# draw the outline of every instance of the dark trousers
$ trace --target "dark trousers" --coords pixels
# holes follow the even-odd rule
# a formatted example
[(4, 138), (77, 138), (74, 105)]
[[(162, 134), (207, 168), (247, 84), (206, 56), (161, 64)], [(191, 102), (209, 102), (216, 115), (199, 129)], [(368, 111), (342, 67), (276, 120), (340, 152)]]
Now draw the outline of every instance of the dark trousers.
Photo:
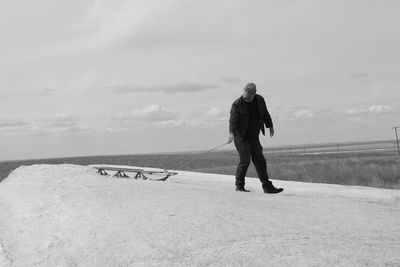
[(263, 154), (263, 149), (258, 138), (254, 140), (247, 140), (245, 139), (241, 141), (235, 140), (234, 139), (234, 143), (239, 154), (240, 158), (239, 165), (238, 163), (236, 174), (236, 181), (235, 183), (237, 187), (244, 187), (245, 183), (245, 178), (248, 168), (250, 164), (250, 159), (252, 160), (256, 170), (259, 178), (264, 188), (270, 183), (267, 171), (267, 165), (266, 160)]

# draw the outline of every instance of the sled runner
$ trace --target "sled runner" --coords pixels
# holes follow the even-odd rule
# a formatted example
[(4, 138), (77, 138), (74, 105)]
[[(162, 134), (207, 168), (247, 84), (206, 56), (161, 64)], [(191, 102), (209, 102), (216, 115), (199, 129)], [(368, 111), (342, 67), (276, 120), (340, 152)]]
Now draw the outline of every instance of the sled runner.
[(136, 179), (162, 181), (164, 181), (170, 177), (177, 174), (177, 172), (155, 168), (145, 168), (130, 166), (108, 165), (92, 165), (93, 169), (97, 169), (97, 173), (101, 175), (110, 175), (106, 172), (115, 172), (113, 176), (121, 178), (131, 178), (126, 173), (132, 172), (137, 174), (132, 178)]

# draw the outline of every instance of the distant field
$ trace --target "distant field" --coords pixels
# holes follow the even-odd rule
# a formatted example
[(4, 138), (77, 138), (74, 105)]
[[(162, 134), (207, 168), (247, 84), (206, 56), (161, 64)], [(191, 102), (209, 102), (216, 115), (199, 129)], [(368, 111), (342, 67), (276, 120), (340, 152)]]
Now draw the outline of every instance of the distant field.
[(358, 142), (336, 143), (315, 144), (273, 147), (267, 148), (266, 151), (273, 154), (309, 154), (313, 155), (328, 154), (335, 154), (358, 153), (397, 153), (397, 144), (395, 140), (378, 140), (380, 141)]
[[(265, 150), (269, 174), (271, 179), (350, 185), (354, 185), (400, 189), (400, 157), (393, 150), (368, 150), (355, 152), (335, 153), (331, 149), (329, 153), (313, 151), (313, 153), (304, 153), (304, 149), (300, 149), (296, 154), (293, 150), (276, 152)], [(184, 170), (202, 172), (234, 175), (238, 161), (237, 151), (219, 151), (211, 153), (194, 153), (143, 155), (92, 156), (88, 157), (64, 158), (4, 162), (0, 162), (0, 181), (7, 177), (12, 170), (22, 165), (41, 164), (60, 164), (65, 163), (83, 165), (95, 164), (100, 163), (104, 164), (131, 165), (162, 168), (176, 170)], [(247, 177), (258, 177), (254, 168), (251, 164)]]

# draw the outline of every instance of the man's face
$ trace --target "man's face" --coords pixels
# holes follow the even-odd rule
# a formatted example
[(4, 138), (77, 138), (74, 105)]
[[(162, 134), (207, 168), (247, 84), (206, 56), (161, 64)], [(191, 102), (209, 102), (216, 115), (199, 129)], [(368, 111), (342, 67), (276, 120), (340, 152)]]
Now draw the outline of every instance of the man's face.
[(256, 94), (256, 93), (255, 89), (254, 91), (247, 91), (245, 90), (243, 94), (243, 97), (246, 103), (247, 101), (248, 103), (252, 102)]

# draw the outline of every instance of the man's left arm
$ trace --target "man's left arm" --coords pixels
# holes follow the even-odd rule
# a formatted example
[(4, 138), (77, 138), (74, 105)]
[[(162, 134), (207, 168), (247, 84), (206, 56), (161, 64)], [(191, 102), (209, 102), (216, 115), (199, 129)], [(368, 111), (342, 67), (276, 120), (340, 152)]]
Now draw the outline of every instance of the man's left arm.
[(274, 136), (274, 129), (272, 119), (269, 112), (268, 111), (266, 104), (264, 99), (262, 97), (262, 104), (263, 102), (265, 112), (264, 112), (263, 116), (263, 120), (265, 124), (266, 128), (269, 128), (271, 138), (272, 137)]

